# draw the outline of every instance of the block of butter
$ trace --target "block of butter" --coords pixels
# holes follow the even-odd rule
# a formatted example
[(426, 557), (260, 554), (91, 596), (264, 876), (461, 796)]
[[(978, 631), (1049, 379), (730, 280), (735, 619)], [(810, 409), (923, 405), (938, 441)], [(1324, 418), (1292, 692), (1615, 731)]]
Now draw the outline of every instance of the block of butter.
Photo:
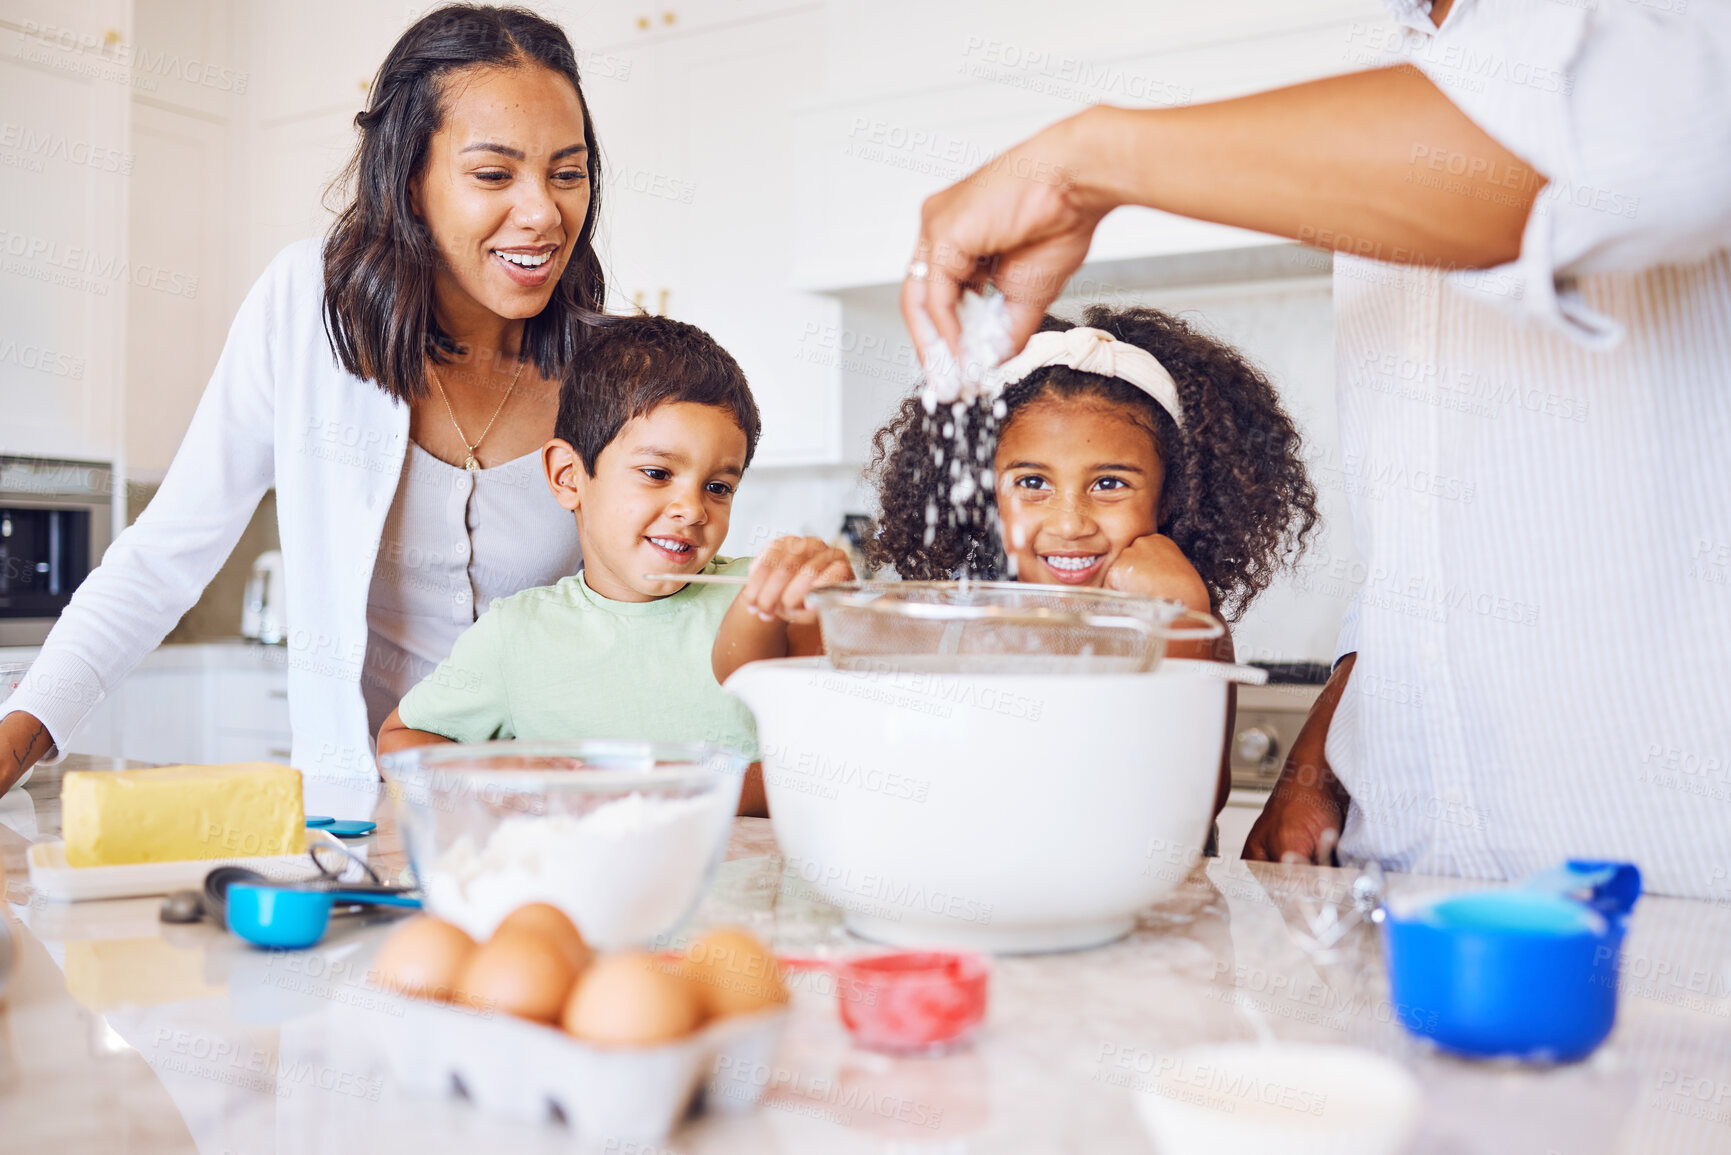
[(109, 866), (184, 860), (300, 854), (306, 850), (301, 774), (291, 767), (267, 763), (241, 763), (224, 765), (181, 765), (110, 771), (74, 771), (64, 774), (61, 800), (66, 862), (71, 866)]

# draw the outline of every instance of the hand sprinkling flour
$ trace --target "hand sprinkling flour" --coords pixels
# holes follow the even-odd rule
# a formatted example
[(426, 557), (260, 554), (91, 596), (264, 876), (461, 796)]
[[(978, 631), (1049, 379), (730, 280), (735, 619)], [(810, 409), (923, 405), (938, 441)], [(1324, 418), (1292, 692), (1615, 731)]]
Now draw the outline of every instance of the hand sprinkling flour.
[(933, 452), (940, 468), (948, 457), (947, 475), (941, 483), (943, 503), (936, 499), (927, 503), (925, 541), (929, 545), (935, 538), (940, 519), (952, 525), (980, 523), (995, 530), (996, 520), (990, 453), (1004, 409), (1001, 397), (983, 398), (991, 373), (1009, 357), (1011, 320), (1003, 294), (990, 285), (984, 293), (965, 290), (958, 306), (962, 358), (959, 362), (922, 314), (914, 314), (915, 322), (924, 322), (924, 330), (915, 334), (921, 346), (925, 372), (921, 395), (926, 423), (943, 436)]
[(964, 290), (957, 311), (961, 332), (961, 357), (960, 362), (921, 314), (915, 316), (924, 323), (924, 331), (915, 334), (920, 344), (925, 373), (922, 399), (928, 413), (934, 413), (940, 404), (948, 405), (958, 401), (970, 403), (978, 396), (983, 378), (1009, 357), (1011, 320), (1003, 294), (988, 285), (986, 293)]

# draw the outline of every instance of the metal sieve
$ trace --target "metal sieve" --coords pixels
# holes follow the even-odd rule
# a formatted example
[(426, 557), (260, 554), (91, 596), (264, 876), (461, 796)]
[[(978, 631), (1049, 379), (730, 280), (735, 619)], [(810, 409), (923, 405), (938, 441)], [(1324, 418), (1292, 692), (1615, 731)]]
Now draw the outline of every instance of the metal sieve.
[(892, 581), (844, 583), (812, 592), (807, 603), (817, 609), (826, 654), (837, 668), (915, 670), (939, 673), (1059, 673), (1088, 674), (1149, 671), (1160, 661), (1169, 641), (1213, 639), (1224, 634), (1224, 626), (1212, 616), (1186, 608), (1182, 603), (1103, 590), (1014, 582)]

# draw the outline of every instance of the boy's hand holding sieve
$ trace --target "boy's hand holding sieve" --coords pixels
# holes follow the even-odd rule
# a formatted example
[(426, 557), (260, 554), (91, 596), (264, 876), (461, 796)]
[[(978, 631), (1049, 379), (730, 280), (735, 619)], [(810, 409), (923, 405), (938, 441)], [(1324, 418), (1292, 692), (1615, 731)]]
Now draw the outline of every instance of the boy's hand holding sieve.
[(813, 589), (853, 580), (854, 574), (848, 556), (844, 551), (816, 537), (787, 536), (774, 541), (751, 561), (749, 579), (737, 598), (758, 620), (766, 622), (778, 620), (795, 624), (811, 624), (817, 621), (816, 610), (806, 607), (806, 597)]

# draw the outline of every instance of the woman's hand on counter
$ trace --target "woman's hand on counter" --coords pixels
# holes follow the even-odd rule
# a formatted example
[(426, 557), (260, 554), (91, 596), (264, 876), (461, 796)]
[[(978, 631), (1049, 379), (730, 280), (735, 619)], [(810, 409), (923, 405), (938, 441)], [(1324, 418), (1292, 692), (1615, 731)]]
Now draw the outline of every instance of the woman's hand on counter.
[(1247, 836), (1242, 856), (1246, 860), (1276, 862), (1299, 861), (1331, 866), (1351, 797), (1329, 769), (1325, 752), (1327, 733), (1336, 707), (1350, 677), (1355, 655), (1348, 655), (1338, 663), (1326, 686), (1318, 697), (1286, 761), (1271, 796)]
[(40, 759), (53, 747), (53, 740), (42, 721), (20, 709), (0, 719), (0, 793), (7, 791)]

